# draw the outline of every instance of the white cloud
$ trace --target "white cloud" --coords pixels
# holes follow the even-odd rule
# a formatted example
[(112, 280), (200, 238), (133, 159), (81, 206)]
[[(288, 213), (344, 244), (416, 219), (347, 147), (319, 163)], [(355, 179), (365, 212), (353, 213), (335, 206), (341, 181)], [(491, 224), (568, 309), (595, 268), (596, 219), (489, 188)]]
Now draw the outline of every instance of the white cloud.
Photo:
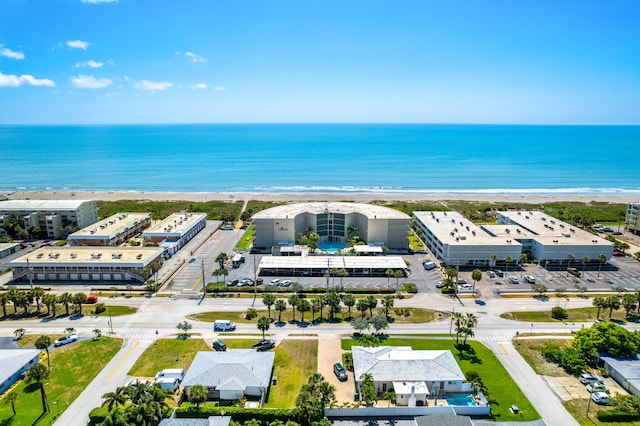
[(112, 80), (106, 78), (98, 79), (92, 76), (83, 75), (79, 75), (71, 78), (71, 81), (74, 86), (78, 88), (91, 89), (98, 89), (107, 87), (112, 84)]
[(207, 84), (203, 83), (198, 83), (190, 86), (191, 88), (196, 89), (205, 89), (207, 88)]
[(5, 75), (0, 72), (0, 87), (17, 87), (22, 85), (41, 86), (45, 86), (54, 87), (55, 83), (51, 80), (47, 79), (37, 79), (31, 75), (26, 75), (24, 74), (19, 76), (15, 75)]
[(107, 3), (116, 2), (119, 0), (80, 0), (84, 3), (96, 4), (101, 3)]
[(137, 89), (153, 91), (161, 90), (165, 90), (169, 88), (173, 87), (173, 83), (167, 82), (152, 82), (145, 80), (140, 81), (133, 86)]
[(68, 47), (86, 50), (88, 48), (89, 44), (88, 42), (80, 40), (68, 40), (66, 43)]
[(224, 91), (226, 90), (224, 86), (216, 86), (214, 90), (217, 91)]
[(192, 62), (196, 62), (203, 63), (207, 62), (207, 59), (203, 57), (198, 55), (191, 52), (186, 52), (184, 55), (190, 58)]
[(25, 57), (24, 53), (11, 50), (11, 49), (3, 47), (2, 43), (1, 45), (0, 43), (0, 56), (3, 56), (8, 58), (21, 60)]
[(104, 64), (105, 63), (96, 61), (92, 60), (88, 60), (90, 61), (80, 62), (76, 63), (75, 66), (77, 68), (86, 67), (95, 68), (99, 68), (103, 66)]

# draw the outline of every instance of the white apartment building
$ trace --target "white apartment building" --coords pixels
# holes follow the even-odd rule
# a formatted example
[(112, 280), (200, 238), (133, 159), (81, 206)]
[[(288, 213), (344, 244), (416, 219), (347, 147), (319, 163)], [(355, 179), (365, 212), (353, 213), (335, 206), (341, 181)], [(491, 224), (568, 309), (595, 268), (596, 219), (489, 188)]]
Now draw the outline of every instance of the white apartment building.
[(628, 230), (636, 234), (640, 234), (640, 202), (633, 202), (628, 204), (628, 207), (626, 217), (626, 226)]
[(94, 223), (98, 220), (96, 200), (6, 200), (0, 202), (0, 233), (5, 231), (1, 228), (10, 216), (18, 215), (22, 220), (23, 226), (27, 230), (39, 227), (51, 238), (62, 238), (69, 233), (68, 228), (73, 230), (86, 227)]
[(118, 213), (71, 234), (67, 238), (68, 244), (79, 246), (113, 246), (122, 244), (131, 238), (141, 233), (143, 229), (149, 226), (151, 222), (151, 213)]
[(146, 246), (157, 246), (163, 248), (168, 254), (173, 255), (192, 239), (198, 233), (206, 227), (206, 213), (175, 213), (162, 220), (162, 221), (149, 228), (142, 233), (143, 244)]

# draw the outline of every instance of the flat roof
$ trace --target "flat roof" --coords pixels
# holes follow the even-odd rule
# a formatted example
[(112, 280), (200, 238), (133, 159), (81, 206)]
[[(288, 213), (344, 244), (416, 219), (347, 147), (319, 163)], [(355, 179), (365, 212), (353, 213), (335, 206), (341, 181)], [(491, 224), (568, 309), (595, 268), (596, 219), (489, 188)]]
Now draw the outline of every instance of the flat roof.
[(0, 210), (13, 211), (30, 210), (34, 211), (53, 210), (75, 210), (83, 204), (92, 202), (95, 203), (95, 200), (90, 200), (71, 199), (67, 200), (12, 200), (0, 201)]
[(142, 233), (144, 235), (181, 235), (188, 231), (192, 227), (201, 220), (206, 219), (206, 213), (174, 213), (149, 228)]
[(19, 245), (19, 243), (0, 243), (0, 252), (2, 252), (3, 251)]
[(69, 235), (68, 239), (82, 238), (83, 239), (98, 239), (111, 238), (116, 236), (120, 233), (124, 233), (135, 226), (142, 221), (150, 219), (151, 215), (150, 213), (118, 213), (111, 216), (82, 229)]
[(28, 254), (9, 262), (9, 266), (15, 267), (38, 266), (49, 266), (53, 264), (67, 265), (92, 264), (103, 264), (136, 265), (145, 264), (155, 259), (163, 254), (164, 249), (156, 247), (74, 247), (67, 246), (60, 247), (42, 247)]
[(370, 204), (342, 202), (312, 202), (308, 203), (300, 203), (278, 206), (263, 210), (253, 215), (253, 219), (279, 219), (291, 217), (292, 218), (303, 213), (321, 214), (326, 212), (346, 214), (355, 213), (363, 214), (370, 219), (405, 219), (409, 221), (410, 217), (404, 213), (397, 210), (386, 207)]
[[(531, 238), (541, 243), (548, 245), (554, 244), (558, 245), (587, 245), (600, 244), (612, 247), (613, 243), (575, 226), (538, 211), (500, 211), (496, 213), (502, 216), (517, 224), (513, 229), (515, 231), (518, 226), (532, 234)], [(512, 231), (511, 236), (515, 238), (522, 238)], [(507, 228), (512, 227), (507, 224)]]
[[(491, 245), (493, 246), (502, 244), (506, 245), (520, 244), (512, 239), (516, 237), (505, 238), (501, 236), (492, 236), (480, 227), (464, 217), (460, 213), (453, 211), (416, 211), (412, 213), (436, 238), (444, 244), (455, 245)], [(511, 244), (507, 241), (511, 239)]]
[(259, 268), (292, 268), (315, 269), (337, 268), (338, 269), (350, 269), (354, 268), (359, 269), (374, 268), (407, 269), (406, 261), (400, 256), (265, 256), (260, 259)]

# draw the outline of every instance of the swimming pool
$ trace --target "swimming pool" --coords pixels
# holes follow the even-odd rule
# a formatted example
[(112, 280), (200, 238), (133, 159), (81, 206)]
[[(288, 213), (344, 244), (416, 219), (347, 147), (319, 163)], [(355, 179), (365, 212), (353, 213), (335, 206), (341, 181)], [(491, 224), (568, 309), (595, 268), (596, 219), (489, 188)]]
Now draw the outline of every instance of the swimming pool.
[(447, 401), (448, 405), (463, 406), (476, 406), (477, 404), (475, 400), (471, 394), (458, 394), (454, 395), (447, 395), (443, 398)]
[(326, 242), (318, 244), (318, 249), (322, 250), (323, 251), (331, 253), (335, 253), (340, 251), (346, 248), (346, 245), (338, 242)]

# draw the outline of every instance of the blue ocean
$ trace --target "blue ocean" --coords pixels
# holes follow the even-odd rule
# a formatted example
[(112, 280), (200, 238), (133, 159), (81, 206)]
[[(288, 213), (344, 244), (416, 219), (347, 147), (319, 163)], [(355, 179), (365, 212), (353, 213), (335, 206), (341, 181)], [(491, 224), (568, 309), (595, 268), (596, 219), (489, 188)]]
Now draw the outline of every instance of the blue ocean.
[(505, 193), (512, 192), (605, 193), (640, 193), (640, 162), (637, 157), (640, 135), (640, 126), (415, 125), (395, 124), (264, 124), (190, 125), (52, 126), (0, 126), (0, 191), (35, 190), (202, 192), (465, 192)]

